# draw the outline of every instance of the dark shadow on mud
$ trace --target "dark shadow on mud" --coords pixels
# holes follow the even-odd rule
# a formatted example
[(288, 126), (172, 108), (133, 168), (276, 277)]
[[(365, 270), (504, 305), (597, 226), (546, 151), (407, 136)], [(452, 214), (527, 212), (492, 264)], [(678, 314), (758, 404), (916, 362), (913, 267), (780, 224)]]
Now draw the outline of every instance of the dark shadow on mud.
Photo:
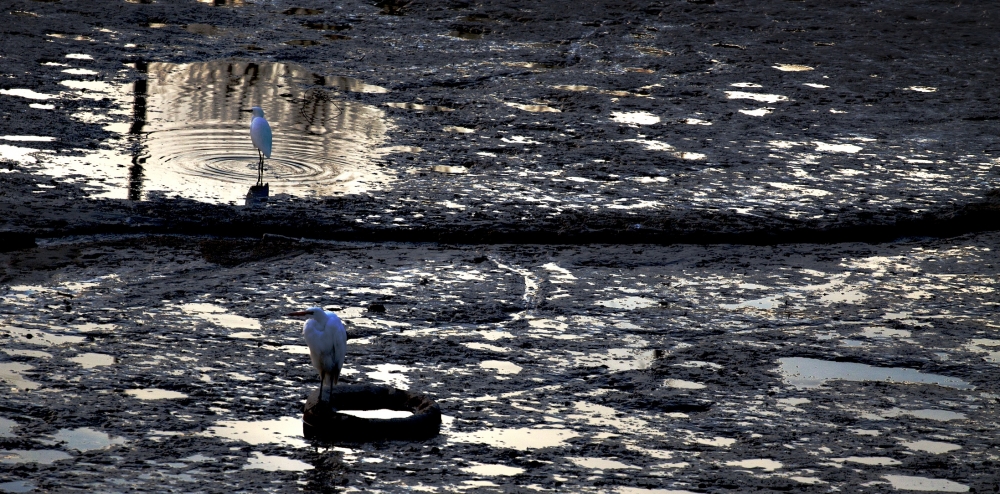
[[(1000, 230), (1000, 191), (990, 191), (984, 201), (921, 213), (906, 210), (842, 215), (834, 222), (804, 221), (739, 214), (731, 211), (696, 211), (667, 213), (659, 217), (647, 215), (641, 219), (614, 211), (585, 214), (570, 212), (554, 218), (538, 218), (525, 222), (511, 212), (488, 216), (480, 210), (465, 216), (428, 215), (424, 222), (405, 226), (358, 222), (369, 213), (380, 211), (393, 199), (362, 196), (345, 196), (318, 201), (285, 198), (280, 204), (254, 209), (202, 203), (183, 199), (157, 199), (145, 202), (85, 200), (78, 203), (74, 216), (91, 221), (67, 222), (66, 215), (35, 218), (34, 224), (15, 231), (0, 232), (0, 251), (33, 247), (35, 238), (98, 234), (179, 234), (245, 238), (261, 238), (267, 234), (307, 239), (360, 241), (434, 242), (472, 244), (713, 244), (770, 245), (788, 243), (886, 242), (906, 237), (947, 238), (972, 233)], [(275, 242), (227, 248), (210, 243), (202, 245), (207, 259), (227, 265), (270, 256), (288, 246)]]

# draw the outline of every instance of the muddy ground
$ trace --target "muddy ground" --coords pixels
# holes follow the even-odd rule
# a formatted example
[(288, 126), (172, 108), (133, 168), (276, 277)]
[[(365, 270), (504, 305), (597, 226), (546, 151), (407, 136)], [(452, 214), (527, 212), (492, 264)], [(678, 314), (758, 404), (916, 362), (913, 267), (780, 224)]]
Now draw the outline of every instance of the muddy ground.
[[(996, 249), (1000, 221), (996, 6), (989, 2), (664, 1), (660, 2), (143, 2), (7, 1), (0, 10), (0, 342), (0, 491), (534, 491), (641, 493), (746, 491), (989, 492), (1000, 490), (996, 433), (1000, 350)], [(156, 70), (190, 75), (252, 67), (300, 74), (259, 104), (344, 109), (302, 129), (302, 156), (311, 156), (307, 137), (349, 134), (352, 114), (367, 126), (339, 144), (352, 151), (316, 189), (278, 191), (264, 204), (245, 206), (240, 195), (199, 196), (205, 181), (249, 187), (248, 175), (199, 170), (170, 179), (168, 164), (200, 138), (164, 139), (212, 100), (206, 78), (168, 92)], [(348, 383), (380, 383), (429, 394), (446, 416), (440, 437), (427, 441), (332, 445), (303, 439), (299, 418), (305, 397), (317, 384), (296, 322), (281, 315), (313, 305), (334, 308), (347, 322), (351, 338), (344, 378)], [(274, 186), (311, 179), (290, 143), (277, 149), (267, 171)], [(157, 95), (185, 101), (178, 122)], [(244, 103), (225, 114), (243, 130)]]

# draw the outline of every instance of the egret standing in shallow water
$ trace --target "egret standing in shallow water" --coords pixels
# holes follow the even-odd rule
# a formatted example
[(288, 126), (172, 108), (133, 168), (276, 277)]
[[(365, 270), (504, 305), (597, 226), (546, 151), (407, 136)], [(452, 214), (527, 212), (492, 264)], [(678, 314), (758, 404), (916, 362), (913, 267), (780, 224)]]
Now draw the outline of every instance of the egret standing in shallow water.
[(252, 110), (251, 128), (250, 131), (252, 142), (259, 154), (258, 173), (258, 185), (262, 184), (264, 162), (264, 158), (270, 158), (272, 147), (272, 132), (268, 122), (264, 117), (264, 113), (261, 107), (254, 106)]
[(303, 329), (303, 335), (309, 348), (312, 363), (320, 375), (321, 383), (319, 401), (328, 403), (332, 387), (338, 383), (340, 373), (346, 356), (347, 334), (343, 324), (338, 316), (319, 307), (314, 307), (303, 311), (290, 313), (289, 316), (308, 316)]

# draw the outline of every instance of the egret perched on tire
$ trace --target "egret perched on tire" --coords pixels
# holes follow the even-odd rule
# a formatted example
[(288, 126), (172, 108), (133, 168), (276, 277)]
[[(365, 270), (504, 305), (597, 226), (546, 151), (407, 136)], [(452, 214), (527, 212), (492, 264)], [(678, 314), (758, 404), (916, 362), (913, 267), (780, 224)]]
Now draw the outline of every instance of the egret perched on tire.
[(252, 108), (252, 115), (250, 132), (253, 145), (258, 150), (259, 156), (257, 185), (261, 185), (263, 176), (264, 164), (264, 158), (270, 158), (272, 149), (272, 132), (269, 124), (264, 117), (264, 113), (261, 107), (256, 106)]
[(343, 323), (335, 313), (327, 311), (319, 307), (313, 307), (303, 311), (286, 314), (290, 316), (308, 316), (303, 328), (303, 335), (309, 348), (312, 364), (319, 374), (321, 379), (319, 398), (320, 402), (328, 403), (333, 386), (338, 383), (340, 373), (346, 356), (347, 336)]

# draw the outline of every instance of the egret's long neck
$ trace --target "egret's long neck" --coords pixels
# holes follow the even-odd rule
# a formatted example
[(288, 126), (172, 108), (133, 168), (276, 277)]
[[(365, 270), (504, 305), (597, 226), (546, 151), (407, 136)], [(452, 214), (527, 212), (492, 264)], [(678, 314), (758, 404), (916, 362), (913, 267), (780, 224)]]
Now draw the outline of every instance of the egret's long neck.
[(319, 323), (321, 327), (325, 327), (328, 317), (325, 311), (320, 312), (315, 312), (312, 314), (312, 318)]

